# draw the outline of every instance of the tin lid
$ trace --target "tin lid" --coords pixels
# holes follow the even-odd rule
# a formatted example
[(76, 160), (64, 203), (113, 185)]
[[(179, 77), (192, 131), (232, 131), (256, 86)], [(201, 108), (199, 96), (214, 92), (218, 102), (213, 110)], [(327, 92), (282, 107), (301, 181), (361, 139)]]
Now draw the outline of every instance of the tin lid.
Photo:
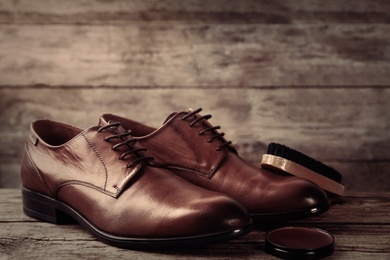
[(271, 231), (266, 234), (265, 248), (266, 252), (275, 256), (285, 259), (317, 259), (325, 257), (333, 253), (334, 247), (334, 237), (329, 233), (321, 229), (309, 227), (283, 227)]

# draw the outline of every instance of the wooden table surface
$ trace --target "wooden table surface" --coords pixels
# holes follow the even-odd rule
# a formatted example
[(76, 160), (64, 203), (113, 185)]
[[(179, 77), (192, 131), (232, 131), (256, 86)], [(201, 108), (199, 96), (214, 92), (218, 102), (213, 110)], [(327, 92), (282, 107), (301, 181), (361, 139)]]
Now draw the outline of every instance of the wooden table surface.
[[(98, 241), (78, 225), (55, 225), (31, 219), (23, 214), (22, 207), (21, 193), (19, 189), (0, 189), (0, 259), (100, 259), (104, 258), (113, 259), (197, 259), (201, 258), (222, 259), (277, 259), (264, 252), (264, 227), (258, 227), (252, 232), (238, 239), (197, 249), (180, 249), (152, 252), (125, 250), (106, 245)], [(323, 215), (287, 224), (292, 225), (313, 226), (325, 229), (335, 236), (335, 251), (328, 259), (390, 259), (390, 193), (353, 193), (334, 201), (330, 210)]]

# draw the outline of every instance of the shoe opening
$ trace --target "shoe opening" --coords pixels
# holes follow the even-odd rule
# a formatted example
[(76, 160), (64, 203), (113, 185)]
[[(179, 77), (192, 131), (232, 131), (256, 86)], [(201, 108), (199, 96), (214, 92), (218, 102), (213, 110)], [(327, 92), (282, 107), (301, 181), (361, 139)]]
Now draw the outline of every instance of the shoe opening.
[(52, 146), (58, 146), (63, 144), (67, 142), (73, 138), (77, 135), (82, 132), (82, 130), (72, 126), (56, 122), (49, 120), (45, 119), (43, 120), (38, 120), (32, 123), (32, 128), (40, 139), (46, 143)]

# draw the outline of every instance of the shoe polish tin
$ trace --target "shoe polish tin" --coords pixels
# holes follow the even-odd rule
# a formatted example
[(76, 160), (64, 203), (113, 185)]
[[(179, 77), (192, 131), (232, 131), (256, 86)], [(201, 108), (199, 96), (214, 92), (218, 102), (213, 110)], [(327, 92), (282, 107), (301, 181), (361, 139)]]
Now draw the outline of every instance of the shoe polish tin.
[(309, 227), (283, 227), (270, 231), (266, 234), (265, 247), (266, 252), (277, 257), (285, 259), (321, 259), (333, 253), (334, 247), (334, 237), (327, 232), (321, 229)]

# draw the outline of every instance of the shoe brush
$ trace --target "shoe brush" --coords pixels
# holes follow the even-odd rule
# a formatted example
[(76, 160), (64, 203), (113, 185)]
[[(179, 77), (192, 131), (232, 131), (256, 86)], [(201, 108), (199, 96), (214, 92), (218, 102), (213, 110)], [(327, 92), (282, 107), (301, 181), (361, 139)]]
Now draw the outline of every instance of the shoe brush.
[(269, 143), (267, 153), (262, 156), (261, 167), (270, 171), (287, 173), (310, 181), (316, 184), (324, 190), (333, 194), (341, 196), (344, 192), (344, 186), (341, 184), (342, 178), (341, 174), (337, 171), (321, 162), (314, 159), (302, 153), (284, 145), (276, 143)]

